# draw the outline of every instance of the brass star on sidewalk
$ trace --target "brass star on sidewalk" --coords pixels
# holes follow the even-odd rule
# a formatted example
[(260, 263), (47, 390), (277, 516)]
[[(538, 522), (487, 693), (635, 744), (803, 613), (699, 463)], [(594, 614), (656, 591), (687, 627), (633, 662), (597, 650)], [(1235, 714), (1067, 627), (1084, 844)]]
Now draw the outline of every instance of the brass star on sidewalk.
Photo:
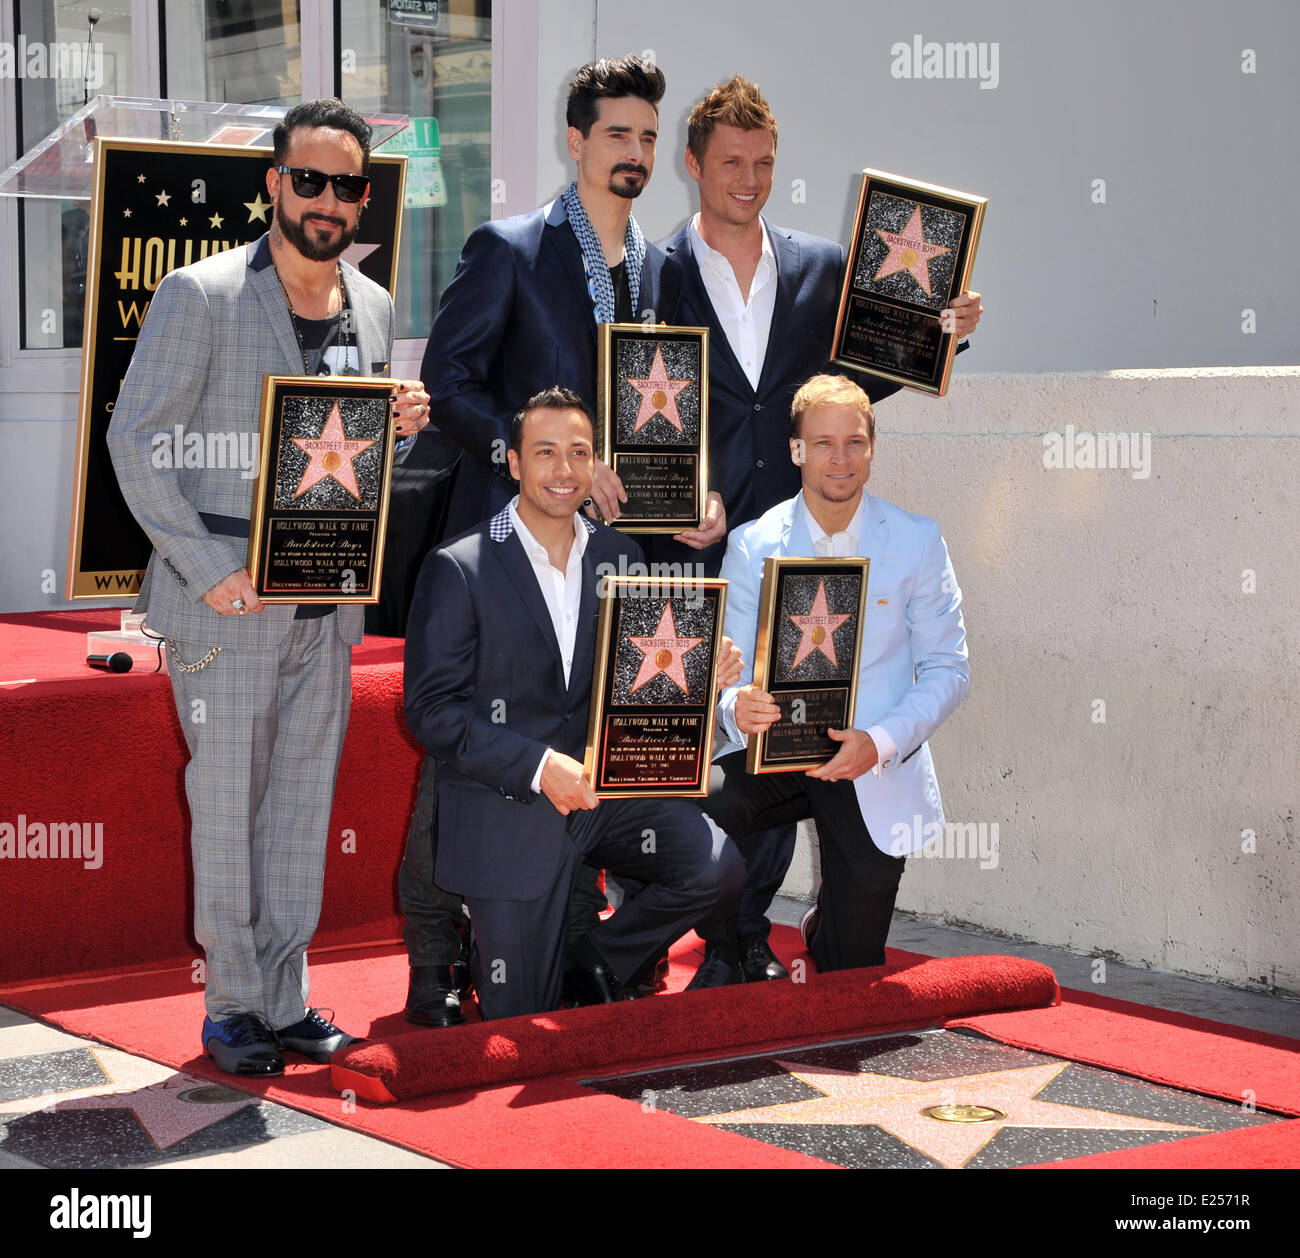
[[(1064, 1062), (926, 1081), (778, 1061), (792, 1076), (823, 1093), (822, 1097), (699, 1117), (693, 1121), (722, 1125), (777, 1124), (875, 1126), (947, 1168), (964, 1167), (1003, 1127), (1020, 1128), (1171, 1132), (1199, 1132), (1207, 1129), (1037, 1100), (1036, 1095), (1071, 1064)], [(981, 1106), (994, 1113), (987, 1121), (947, 1122), (924, 1113), (929, 1108), (952, 1104)]]

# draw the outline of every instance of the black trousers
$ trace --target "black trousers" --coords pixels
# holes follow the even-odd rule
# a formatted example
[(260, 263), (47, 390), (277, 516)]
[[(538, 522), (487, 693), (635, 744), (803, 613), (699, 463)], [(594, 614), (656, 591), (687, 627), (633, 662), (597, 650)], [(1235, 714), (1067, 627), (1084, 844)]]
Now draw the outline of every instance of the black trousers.
[(468, 898), (474, 932), (473, 968), (480, 1010), (485, 1020), (552, 1010), (559, 1004), (566, 952), (566, 925), (575, 875), (585, 862), (637, 880), (642, 889), (587, 935), (587, 943), (622, 982), (630, 982), (722, 899), (738, 897), (745, 869), (734, 845), (708, 828), (699, 812), (684, 800), (604, 800), (596, 809), (573, 812), (567, 817), (568, 846), (550, 889), (530, 902)]
[[(826, 783), (799, 773), (752, 775), (745, 773), (745, 753), (741, 750), (713, 764), (709, 796), (699, 804), (745, 855), (752, 836), (811, 817), (816, 821), (821, 857), (822, 884), (818, 894), (819, 922), (809, 947), (819, 971), (883, 965), (885, 945), (905, 859), (887, 855), (876, 847), (861, 816), (853, 782)], [(723, 903), (696, 929), (704, 939), (736, 939), (740, 907), (738, 897)]]
[[(440, 888), (434, 879), (437, 845), (437, 759), (426, 755), (398, 879), (399, 902), (404, 918), (403, 937), (411, 966), (451, 965), (460, 955), (460, 934), (465, 925), (461, 895)], [(608, 902), (598, 886), (599, 869), (581, 863), (575, 876), (568, 917), (568, 942), (577, 942), (595, 928)]]

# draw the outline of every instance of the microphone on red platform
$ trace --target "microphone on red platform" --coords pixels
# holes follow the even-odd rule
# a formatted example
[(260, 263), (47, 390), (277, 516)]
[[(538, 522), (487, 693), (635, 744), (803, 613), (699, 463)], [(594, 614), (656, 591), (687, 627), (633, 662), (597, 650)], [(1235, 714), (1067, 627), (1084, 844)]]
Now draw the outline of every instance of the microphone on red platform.
[(88, 666), (105, 671), (116, 673), (124, 673), (130, 671), (133, 665), (133, 658), (129, 653), (121, 651), (110, 654), (88, 655), (86, 661)]

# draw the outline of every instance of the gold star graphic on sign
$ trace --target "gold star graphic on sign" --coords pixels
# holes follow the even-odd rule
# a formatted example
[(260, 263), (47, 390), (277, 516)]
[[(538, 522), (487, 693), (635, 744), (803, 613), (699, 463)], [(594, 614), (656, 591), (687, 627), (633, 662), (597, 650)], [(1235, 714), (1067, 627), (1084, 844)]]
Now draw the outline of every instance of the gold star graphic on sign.
[(219, 213), (214, 213), (209, 220), (211, 228), (219, 229), (224, 221), (222, 217)]
[[(694, 1120), (714, 1124), (823, 1124), (877, 1127), (947, 1168), (962, 1168), (1003, 1128), (1139, 1131), (1192, 1133), (1205, 1129), (1035, 1099), (1038, 1093), (1071, 1064), (1064, 1062), (928, 1081), (781, 1061), (777, 1062), (794, 1077), (822, 1093), (821, 1097), (701, 1117)], [(943, 1122), (925, 1112), (930, 1108), (955, 1104), (980, 1106), (988, 1116), (987, 1121)]]
[(179, 220), (179, 225), (183, 227), (187, 225), (188, 222), (187, 217), (182, 216)]
[(169, 206), (170, 195), (164, 191), (162, 191), (156, 195), (157, 204), (160, 206)]
[(272, 203), (262, 202), (260, 190), (252, 203), (243, 203), (249, 211), (249, 223), (253, 222), (255, 219), (264, 222), (268, 222), (266, 215), (267, 211), (272, 207)]
[(137, 175), (137, 182), (142, 184), (146, 182), (146, 178), (145, 174), (141, 173)]
[(125, 208), (123, 211), (123, 217), (129, 219), (132, 215), (132, 210), (129, 208)]

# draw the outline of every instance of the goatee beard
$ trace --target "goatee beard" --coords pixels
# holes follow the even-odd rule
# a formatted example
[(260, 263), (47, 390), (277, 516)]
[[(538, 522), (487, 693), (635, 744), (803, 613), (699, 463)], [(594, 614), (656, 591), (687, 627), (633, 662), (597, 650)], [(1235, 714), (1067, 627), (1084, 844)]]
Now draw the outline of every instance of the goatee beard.
[(351, 229), (343, 227), (337, 240), (319, 244), (308, 232), (302, 223), (290, 220), (283, 210), (283, 202), (276, 200), (275, 221), (285, 239), (294, 246), (301, 255), (308, 260), (321, 262), (334, 260), (342, 254), (355, 239), (359, 231), (359, 219)]

